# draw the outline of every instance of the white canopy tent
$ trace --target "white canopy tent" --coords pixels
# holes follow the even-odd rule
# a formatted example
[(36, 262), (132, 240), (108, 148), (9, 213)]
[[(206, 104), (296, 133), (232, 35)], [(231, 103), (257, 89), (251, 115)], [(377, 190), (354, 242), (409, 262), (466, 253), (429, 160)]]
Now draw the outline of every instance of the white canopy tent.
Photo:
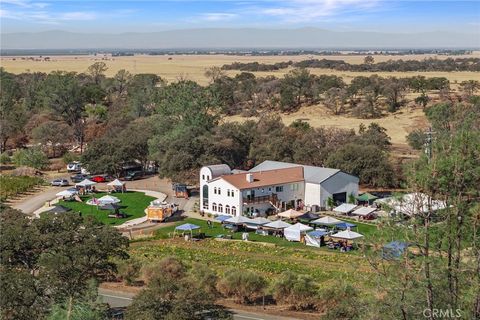
[(121, 202), (121, 200), (116, 197), (108, 195), (102, 197), (98, 199), (97, 200), (98, 204), (100, 205), (111, 204), (115, 204)]
[(59, 197), (71, 197), (79, 192), (71, 190), (64, 190), (62, 191), (57, 193), (56, 196)]
[(363, 237), (363, 235), (352, 231), (347, 229), (347, 230), (342, 231), (335, 234), (331, 235), (332, 238), (338, 238), (348, 240), (352, 240), (357, 239)]
[(313, 228), (308, 226), (301, 223), (297, 223), (285, 229), (284, 230), (284, 235), (287, 240), (292, 241), (301, 241), (302, 235), (309, 231), (313, 230)]
[(224, 222), (232, 224), (240, 225), (248, 223), (252, 223), (253, 219), (247, 218), (249, 217), (239, 216), (235, 216), (228, 219), (224, 220)]
[(264, 225), (264, 227), (268, 228), (275, 229), (279, 230), (287, 228), (291, 226), (291, 224), (285, 222), (280, 220), (276, 220), (278, 221), (271, 222), (267, 224)]
[(292, 219), (297, 218), (297, 217), (302, 215), (303, 213), (300, 212), (292, 209), (290, 209), (283, 212), (277, 214), (277, 216), (284, 218)]
[(121, 191), (122, 193), (126, 190), (125, 186), (125, 182), (120, 181), (119, 179), (115, 179), (107, 184), (107, 186), (111, 187), (113, 190), (117, 191)]
[(109, 186), (121, 187), (126, 184), (118, 179), (116, 179), (112, 181), (107, 184)]
[(418, 193), (411, 193), (403, 195), (399, 197), (392, 197), (374, 200), (376, 204), (385, 205), (394, 213), (401, 213), (408, 216), (412, 216), (421, 213), (425, 213), (430, 210), (435, 211), (446, 208), (446, 202), (439, 200), (435, 200), (426, 194), (416, 192)]
[(332, 226), (343, 222), (335, 218), (329, 216), (325, 216), (325, 217), (320, 218), (310, 222), (319, 225)]
[(76, 184), (75, 186), (80, 187), (91, 187), (91, 186), (96, 184), (97, 183), (88, 179), (84, 179), (84, 180)]
[(352, 214), (362, 216), (366, 216), (373, 212), (377, 210), (377, 208), (367, 207), (362, 207), (358, 209), (357, 209), (352, 212)]
[(344, 203), (338, 206), (333, 209), (334, 212), (338, 212), (344, 214), (346, 214), (350, 212), (355, 208), (358, 206), (354, 204), (350, 204)]
[(320, 247), (321, 247), (322, 242), (321, 237), (324, 236), (328, 235), (328, 232), (324, 231), (316, 230), (315, 231), (309, 232), (305, 235), (305, 243), (307, 246)]
[(268, 219), (263, 217), (256, 217), (258, 218), (251, 219), (251, 221), (246, 223), (246, 227), (250, 229), (257, 229), (262, 226), (266, 224), (271, 222), (272, 221)]

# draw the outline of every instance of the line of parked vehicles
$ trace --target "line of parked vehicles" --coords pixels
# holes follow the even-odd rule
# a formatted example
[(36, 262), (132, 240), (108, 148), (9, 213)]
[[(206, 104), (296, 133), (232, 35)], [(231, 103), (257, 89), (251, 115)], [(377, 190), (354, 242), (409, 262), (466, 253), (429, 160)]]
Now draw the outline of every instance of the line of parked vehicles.
[[(69, 178), (74, 183), (78, 183), (86, 179), (99, 183), (108, 182), (114, 180), (115, 178), (109, 175), (105, 174), (91, 174), (85, 170), (87, 169), (81, 167), (81, 162), (74, 162), (67, 164), (67, 172), (76, 173)], [(127, 170), (124, 176), (119, 179), (123, 180), (130, 181), (140, 179), (145, 176), (144, 172), (140, 170)], [(68, 186), (70, 182), (65, 178), (58, 178), (51, 181), (51, 186)], [(141, 169), (141, 167), (136, 167), (132, 169)]]

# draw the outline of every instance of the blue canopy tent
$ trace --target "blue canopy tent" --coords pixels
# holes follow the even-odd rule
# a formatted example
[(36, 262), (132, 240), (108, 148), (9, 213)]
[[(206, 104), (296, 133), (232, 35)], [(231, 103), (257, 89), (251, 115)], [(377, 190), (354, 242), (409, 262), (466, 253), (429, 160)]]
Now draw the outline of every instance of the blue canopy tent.
[(339, 229), (341, 229), (354, 228), (358, 226), (356, 225), (351, 223), (345, 222), (341, 222), (343, 223), (336, 224), (335, 227)]
[(193, 230), (200, 229), (200, 226), (188, 223), (187, 223), (176, 227), (174, 231), (174, 236), (176, 232), (177, 231), (181, 231), (183, 232), (190, 231), (191, 237), (193, 234)]
[(221, 222), (223, 222), (228, 219), (232, 217), (233, 216), (225, 215), (220, 215), (214, 218), (214, 220)]
[(404, 253), (408, 247), (408, 243), (399, 241), (393, 241), (383, 246), (382, 255), (383, 259), (388, 260), (399, 259)]

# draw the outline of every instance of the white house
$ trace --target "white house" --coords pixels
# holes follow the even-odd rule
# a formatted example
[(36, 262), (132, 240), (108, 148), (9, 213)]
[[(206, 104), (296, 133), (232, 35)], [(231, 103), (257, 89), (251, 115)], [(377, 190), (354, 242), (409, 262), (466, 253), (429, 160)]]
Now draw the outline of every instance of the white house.
[(336, 169), (309, 166), (273, 161), (265, 161), (248, 171), (232, 171), (226, 164), (206, 166), (200, 170), (200, 205), (203, 212), (215, 214), (239, 215), (247, 213), (258, 213), (263, 214), (272, 211), (282, 210), (289, 207), (296, 208), (306, 207), (314, 210), (326, 207), (327, 199), (331, 196), (337, 203), (343, 203), (347, 201), (349, 195), (358, 195), (358, 178)]

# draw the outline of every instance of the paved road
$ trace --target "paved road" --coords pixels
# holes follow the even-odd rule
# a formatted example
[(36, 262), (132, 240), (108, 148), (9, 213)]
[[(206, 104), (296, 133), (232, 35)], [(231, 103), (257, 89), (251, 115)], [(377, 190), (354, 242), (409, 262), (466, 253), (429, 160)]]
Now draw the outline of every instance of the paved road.
[(60, 191), (70, 187), (49, 187), (39, 193), (28, 197), (18, 202), (11, 205), (14, 208), (22, 211), (27, 214), (33, 214), (33, 212), (42, 207), (46, 202), (51, 200), (55, 198), (56, 193)]
[[(131, 304), (132, 301), (135, 294), (131, 293), (120, 292), (106, 289), (99, 288), (99, 296), (102, 298), (103, 302), (107, 303), (113, 308), (117, 308), (126, 307)], [(234, 310), (230, 310), (235, 314), (233, 316), (235, 320), (298, 320), (294, 318), (274, 316), (272, 315), (255, 313), (232, 309)]]

